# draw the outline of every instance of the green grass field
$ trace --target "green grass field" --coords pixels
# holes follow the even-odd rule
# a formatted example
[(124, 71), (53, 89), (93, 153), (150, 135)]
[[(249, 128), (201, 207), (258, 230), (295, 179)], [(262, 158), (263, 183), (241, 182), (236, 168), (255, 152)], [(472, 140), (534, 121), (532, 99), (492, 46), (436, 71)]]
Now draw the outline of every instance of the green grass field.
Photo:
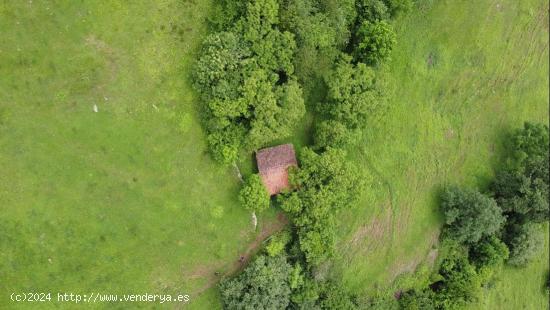
[[(336, 265), (350, 288), (357, 291), (382, 289), (398, 276), (413, 272), (418, 264), (427, 264), (434, 258), (441, 218), (437, 211), (437, 195), (442, 185), (454, 183), (486, 187), (502, 158), (505, 134), (527, 120), (548, 123), (548, 3), (543, 1), (441, 1), (432, 3), (421, 1), (418, 9), (396, 22), (399, 40), (390, 64), (381, 70), (392, 91), (391, 106), (381, 122), (372, 124), (359, 147), (351, 150), (354, 160), (374, 177), (373, 185), (361, 204), (341, 217), (341, 254)], [(539, 291), (527, 293), (532, 277), (521, 271), (505, 271), (503, 281), (515, 280), (498, 288), (518, 290), (516, 296), (527, 294), (532, 298), (522, 300), (526, 309), (537, 309), (549, 299)], [(541, 275), (547, 267), (539, 262), (537, 268), (529, 267), (529, 271), (536, 271)], [(501, 300), (500, 308), (519, 309)], [(492, 304), (499, 294), (495, 292), (488, 302)]]
[[(216, 165), (209, 156), (197, 113), (198, 97), (191, 88), (190, 70), (200, 43), (207, 32), (206, 21), (212, 1), (200, 0), (142, 2), (13, 1), (0, 3), (0, 217), (0, 308), (75, 308), (73, 303), (33, 304), (8, 302), (11, 292), (136, 293), (191, 293), (191, 309), (215, 309), (220, 307), (215, 286), (220, 274), (234, 271), (238, 257), (256, 243), (258, 232), (253, 231), (249, 214), (238, 205), (237, 194), (240, 184), (234, 170)], [(339, 249), (334, 268), (352, 291), (359, 292), (388, 288), (393, 279), (410, 273), (434, 256), (441, 219), (437, 211), (437, 190), (448, 181), (485, 187), (501, 157), (505, 133), (528, 119), (548, 123), (548, 3), (540, 0), (464, 1), (420, 1), (419, 7), (395, 22), (399, 41), (390, 64), (380, 70), (391, 89), (391, 106), (383, 120), (371, 125), (359, 147), (351, 149), (352, 157), (375, 180), (360, 204), (341, 216)], [(540, 288), (548, 257), (542, 256), (525, 270), (508, 268), (482, 302), (484, 309), (539, 309), (549, 301)], [(273, 211), (261, 217), (259, 231), (267, 228), (275, 216)], [(127, 308), (128, 304), (92, 304), (92, 308)], [(301, 131), (291, 140), (302, 145), (309, 137)], [(132, 307), (152, 308), (151, 304), (132, 303)], [(300, 130), (309, 127), (309, 117)], [(243, 163), (245, 173), (252, 169)]]

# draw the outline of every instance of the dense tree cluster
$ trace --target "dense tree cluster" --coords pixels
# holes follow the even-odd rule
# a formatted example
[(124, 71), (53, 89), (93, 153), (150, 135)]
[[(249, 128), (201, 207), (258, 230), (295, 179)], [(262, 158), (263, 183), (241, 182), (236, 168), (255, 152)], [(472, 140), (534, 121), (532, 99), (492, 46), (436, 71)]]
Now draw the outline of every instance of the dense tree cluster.
[(333, 251), (334, 243), (334, 235), (335, 215), (338, 210), (348, 206), (356, 200), (362, 188), (364, 181), (354, 168), (345, 160), (345, 153), (340, 149), (334, 149), (330, 148), (319, 154), (308, 148), (304, 148), (300, 155), (301, 168), (291, 172), (291, 182), (298, 190), (282, 195), (279, 199), (281, 208), (291, 215), (299, 237), (299, 244), (308, 264), (317, 265), (329, 257)]
[(549, 128), (545, 125), (526, 122), (522, 128), (514, 131), (510, 137), (509, 151), (510, 155), (503, 170), (497, 173), (496, 179), (492, 187), (496, 200), (508, 219), (505, 226), (503, 239), (510, 249), (509, 263), (515, 265), (524, 265), (537, 253), (537, 249), (542, 246), (542, 237), (539, 229), (536, 224), (546, 221), (550, 218), (550, 213), (548, 196), (549, 192)]
[(499, 267), (505, 262), (513, 266), (522, 266), (529, 262), (543, 245), (543, 235), (538, 223), (548, 220), (548, 175), (549, 133), (546, 125), (526, 123), (523, 128), (516, 130), (511, 136), (510, 155), (503, 170), (497, 173), (496, 179), (491, 188), (493, 192), (488, 195), (469, 189), (450, 187), (443, 192), (441, 199), (441, 206), (446, 219), (444, 230), (445, 241), (453, 245), (441, 264), (438, 275), (440, 279), (424, 289), (407, 291), (399, 302), (406, 309), (453, 309), (476, 300), (481, 287), (489, 281)]
[(204, 42), (200, 58), (197, 63), (195, 73), (195, 84), (206, 106), (204, 114), (210, 148), (214, 157), (221, 162), (228, 163), (235, 162), (241, 149), (254, 150), (271, 141), (289, 136), (293, 127), (306, 111), (301, 88), (294, 76), (293, 56), (296, 46), (293, 33), (278, 30), (278, 19), (279, 6), (277, 0), (263, 0), (261, 1), (247, 1), (245, 5), (233, 5), (234, 11), (243, 13), (230, 28), (226, 30), (209, 35)]
[(245, 269), (243, 273), (232, 279), (226, 279), (220, 283), (220, 288), (224, 309), (248, 309), (252, 310), (259, 309), (273, 310), (284, 309), (289, 305), (290, 301), (291, 290), (289, 281), (292, 270), (292, 266), (289, 264), (284, 256), (279, 256), (271, 257), (263, 255), (257, 258)]

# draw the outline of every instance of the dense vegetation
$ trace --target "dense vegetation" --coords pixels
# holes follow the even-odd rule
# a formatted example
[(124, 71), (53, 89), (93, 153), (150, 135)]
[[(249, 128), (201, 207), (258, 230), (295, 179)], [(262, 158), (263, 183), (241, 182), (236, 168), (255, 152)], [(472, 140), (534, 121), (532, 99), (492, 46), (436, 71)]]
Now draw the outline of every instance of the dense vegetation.
[[(314, 125), (313, 144), (299, 151), (300, 167), (291, 171), (292, 190), (278, 196), (276, 204), (289, 215), (292, 221), (293, 232), (274, 237), (266, 247), (266, 251), (240, 276), (221, 285), (224, 305), (229, 308), (242, 307), (251, 302), (256, 307), (270, 309), (280, 307), (304, 308), (347, 309), (363, 306), (386, 307), (395, 303), (391, 301), (371, 299), (363, 300), (350, 295), (326, 277), (325, 263), (334, 252), (335, 236), (334, 229), (337, 213), (356, 202), (367, 181), (346, 158), (345, 146), (355, 143), (355, 139), (386, 105), (384, 86), (378, 81), (375, 67), (389, 60), (396, 38), (389, 19), (410, 7), (410, 1), (345, 1), (338, 3), (327, 1), (266, 1), (237, 4), (227, 0), (219, 6), (232, 14), (213, 23), (226, 30), (212, 35), (205, 41), (203, 53), (197, 67), (197, 85), (208, 108), (205, 115), (210, 144), (214, 157), (225, 163), (234, 163), (242, 150), (249, 151), (290, 135), (293, 125), (305, 112), (301, 83), (308, 78), (319, 78), (326, 91), (311, 107), (318, 120)], [(406, 309), (424, 308), (447, 309), (459, 307), (478, 299), (482, 288), (504, 262), (516, 265), (524, 264), (541, 243), (533, 225), (548, 219), (547, 197), (548, 193), (547, 161), (548, 127), (526, 124), (524, 130), (514, 134), (513, 155), (506, 165), (507, 169), (497, 174), (492, 195), (486, 195), (474, 189), (455, 187), (447, 187), (441, 195), (441, 207), (445, 217), (443, 241), (446, 252), (439, 265), (434, 281), (428, 286), (403, 293), (399, 304)], [(252, 175), (241, 191), (241, 201), (246, 208), (258, 212), (268, 207), (269, 201), (257, 175)], [(265, 274), (265, 262), (275, 258), (286, 263), (285, 272), (279, 272), (281, 279), (273, 282), (274, 288), (265, 280), (254, 279), (250, 273)], [(330, 67), (327, 74), (315, 64), (324, 64)], [(285, 293), (268, 298), (272, 291)]]
[(204, 112), (209, 144), (214, 158), (224, 163), (234, 163), (242, 149), (255, 150), (271, 141), (289, 136), (293, 127), (305, 112), (302, 90), (294, 76), (293, 56), (296, 45), (292, 33), (278, 30), (278, 4), (276, 0), (248, 2), (242, 16), (230, 27), (224, 31), (211, 34), (206, 38), (200, 58), (197, 64), (195, 73), (196, 85), (207, 107)]
[(548, 198), (548, 173), (549, 132), (547, 126), (540, 124), (525, 123), (524, 127), (510, 135), (509, 157), (506, 161), (505, 168), (498, 173), (492, 187), (494, 192), (485, 195), (474, 190), (449, 187), (442, 193), (441, 204), (446, 220), (444, 228), (444, 240), (449, 248), (439, 267), (438, 279), (427, 288), (406, 292), (400, 300), (401, 305), (407, 309), (453, 309), (478, 300), (483, 286), (488, 284), (496, 272), (505, 262), (514, 266), (524, 266), (542, 248), (543, 242), (542, 231), (538, 224), (549, 219)]

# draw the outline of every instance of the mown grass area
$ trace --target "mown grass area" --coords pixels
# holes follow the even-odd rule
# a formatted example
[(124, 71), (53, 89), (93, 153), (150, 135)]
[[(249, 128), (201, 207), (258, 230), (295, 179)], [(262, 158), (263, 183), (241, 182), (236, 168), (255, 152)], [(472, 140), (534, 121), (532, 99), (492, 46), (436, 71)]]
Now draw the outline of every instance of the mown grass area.
[[(427, 263), (434, 257), (441, 220), (437, 198), (441, 185), (455, 183), (486, 188), (502, 159), (505, 134), (527, 120), (548, 123), (548, 5), (546, 1), (420, 1), (413, 11), (395, 22), (398, 34), (398, 43), (392, 56), (393, 61), (380, 70), (391, 90), (390, 107), (382, 120), (372, 123), (358, 146), (350, 149), (354, 161), (375, 179), (360, 205), (345, 213), (340, 219), (340, 254), (335, 265), (348, 287), (356, 292), (384, 290), (396, 276), (413, 272), (418, 264)], [(501, 287), (532, 298), (522, 300), (524, 307), (535, 309), (539, 305), (547, 303), (548, 297), (538, 291), (527, 293), (532, 286), (523, 284), (532, 280), (531, 276), (536, 268), (541, 275), (544, 264), (538, 262), (528, 268), (529, 272), (505, 270), (502, 281), (516, 280)], [(488, 300), (498, 299), (502, 307), (509, 307), (495, 290), (494, 295), (489, 295)]]
[[(191, 294), (191, 302), (204, 303), (196, 300), (198, 292), (214, 285), (218, 277), (214, 273), (228, 271), (254, 236), (249, 214), (240, 207), (236, 197), (240, 184), (234, 170), (216, 165), (209, 156), (197, 114), (198, 98), (192, 90), (189, 74), (199, 45), (206, 32), (206, 19), (211, 5), (210, 1), (167, 1), (146, 2), (10, 1), (0, 5), (0, 197), (0, 304), (25, 308), (28, 304), (13, 304), (7, 301), (10, 292), (137, 293), (172, 293)], [(212, 290), (203, 295), (212, 305), (206, 308), (219, 306), (216, 292)], [(56, 304), (60, 308), (73, 308), (72, 303)], [(97, 308), (113, 308), (108, 304), (96, 304)], [(148, 303), (130, 306), (152, 307)], [(95, 104), (99, 112), (92, 112)]]

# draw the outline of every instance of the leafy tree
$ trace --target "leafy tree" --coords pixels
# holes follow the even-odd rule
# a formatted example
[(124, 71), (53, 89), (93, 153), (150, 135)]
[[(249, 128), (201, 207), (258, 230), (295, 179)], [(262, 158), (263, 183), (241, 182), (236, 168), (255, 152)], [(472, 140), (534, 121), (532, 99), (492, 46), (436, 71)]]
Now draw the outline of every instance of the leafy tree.
[(356, 6), (358, 17), (359, 24), (362, 24), (364, 22), (375, 22), (384, 20), (389, 19), (390, 15), (389, 9), (386, 4), (383, 0), (356, 0)]
[(329, 120), (325, 121), (322, 121), (316, 124), (314, 135), (314, 145), (319, 148), (335, 147), (336, 148), (344, 146), (353, 140), (352, 135), (352, 131), (350, 130), (344, 125), (341, 122), (333, 120)]
[(269, 242), (266, 246), (266, 251), (269, 256), (276, 256), (283, 253), (287, 244), (291, 241), (291, 236), (289, 232), (285, 230), (285, 231), (279, 233), (274, 235), (270, 238)]
[(363, 22), (359, 28), (356, 35), (357, 43), (354, 51), (355, 59), (368, 64), (375, 65), (389, 59), (394, 46), (396, 43), (396, 35), (391, 25), (383, 19), (382, 21), (368, 22)]
[(469, 250), (469, 260), (476, 266), (478, 270), (486, 268), (493, 268), (500, 265), (509, 258), (509, 251), (506, 245), (500, 239), (495, 236), (489, 236), (481, 239), (476, 243), (471, 246)]
[(374, 113), (384, 100), (384, 95), (378, 84), (375, 73), (372, 69), (361, 63), (355, 65), (351, 64), (351, 57), (343, 55), (337, 63), (335, 68), (329, 73), (325, 79), (328, 88), (327, 101), (320, 109), (320, 110), (351, 129), (360, 128), (364, 127), (367, 119), (369, 115)]
[(488, 197), (474, 190), (455, 187), (448, 187), (443, 193), (441, 197), (441, 206), (444, 213), (446, 222), (445, 228), (447, 235), (461, 243), (468, 242), (473, 243), (478, 242), (483, 236), (491, 236), (499, 230), (504, 222), (504, 218), (494, 199)]
[(245, 184), (241, 190), (239, 194), (239, 199), (246, 209), (255, 212), (260, 212), (268, 208), (270, 203), (270, 197), (258, 174), (253, 174), (247, 179)]
[(224, 309), (274, 309), (272, 310), (284, 309), (289, 305), (291, 292), (289, 284), (289, 278), (292, 268), (287, 262), (285, 256), (278, 256), (272, 257), (264, 256), (260, 256), (250, 265), (236, 278), (223, 280), (220, 284), (220, 288)]
[(514, 217), (518, 221), (527, 221), (538, 222), (547, 221), (550, 217), (550, 212), (548, 200), (549, 186), (548, 174), (549, 168), (549, 138), (548, 125), (536, 124), (526, 122), (522, 129), (516, 130), (511, 136), (511, 155), (507, 162), (507, 168), (497, 174), (493, 189), (498, 204), (509, 217)]
[(277, 28), (279, 3), (275, 0), (263, 0), (261, 1), (247, 1), (246, 4), (233, 5), (227, 1), (222, 2), (221, 7), (230, 7), (235, 14), (241, 14), (233, 26), (226, 30), (208, 36), (204, 42), (200, 58), (197, 63), (194, 76), (196, 89), (201, 93), (201, 97), (205, 104), (204, 115), (210, 149), (215, 159), (226, 164), (234, 163), (240, 150), (244, 148), (251, 150), (256, 149), (271, 141), (289, 136), (298, 120), (305, 114), (305, 108), (301, 89), (294, 77), (293, 56), (296, 46), (293, 35), (288, 32), (282, 32)]
[(300, 247), (305, 256), (308, 263), (317, 266), (331, 255), (334, 247), (334, 217), (337, 211), (352, 204), (358, 196), (364, 184), (364, 180), (355, 168), (346, 162), (344, 151), (337, 149), (329, 148), (324, 152), (319, 154), (308, 148), (304, 148), (300, 154), (301, 168), (291, 171), (290, 181), (298, 190), (278, 197), (282, 209), (290, 214), (297, 229)]
[(476, 272), (475, 267), (470, 264), (466, 256), (457, 251), (452, 251), (442, 262), (440, 267), (439, 274), (443, 279), (431, 285), (432, 290), (435, 292), (435, 300), (436, 308), (441, 309), (452, 309), (459, 308), (468, 303), (478, 300), (480, 294), (481, 284), (481, 280)]
[(526, 224), (513, 224), (509, 227), (505, 237), (505, 240), (510, 249), (510, 253), (508, 263), (515, 266), (524, 266), (535, 257), (535, 255), (541, 250), (544, 240), (543, 234), (538, 226), (534, 224), (528, 223)]
[(232, 32), (219, 32), (207, 36), (203, 43), (201, 55), (195, 67), (194, 76), (194, 83), (195, 87), (201, 94), (206, 101), (216, 98), (221, 100), (236, 99), (239, 95), (238, 90), (243, 80), (242, 71), (246, 65), (247, 61), (251, 56), (250, 50), (241, 43), (242, 39), (239, 35)]

